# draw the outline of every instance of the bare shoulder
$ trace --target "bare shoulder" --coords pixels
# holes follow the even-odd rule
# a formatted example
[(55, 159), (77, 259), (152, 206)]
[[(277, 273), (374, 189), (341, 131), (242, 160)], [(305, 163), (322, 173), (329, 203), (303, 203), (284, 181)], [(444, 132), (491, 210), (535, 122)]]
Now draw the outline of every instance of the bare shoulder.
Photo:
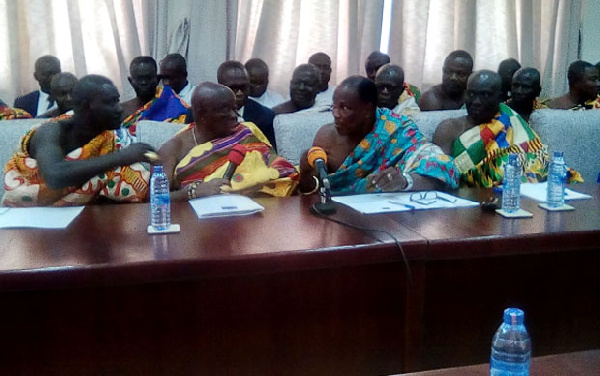
[(331, 145), (337, 137), (337, 132), (333, 123), (331, 123), (323, 126), (318, 130), (313, 141), (313, 146), (319, 146), (327, 149), (329, 145)]
[(453, 143), (464, 131), (466, 127), (468, 122), (466, 116), (457, 118), (447, 119), (441, 122), (436, 129), (432, 138), (432, 142), (437, 145), (441, 147), (443, 151), (447, 154), (451, 154), (451, 148)]
[(569, 97), (568, 93), (564, 95), (563, 96), (552, 99), (546, 103), (547, 106), (552, 109), (568, 109), (572, 107), (572, 104)]
[(439, 93), (441, 89), (440, 85), (431, 88), (423, 93), (420, 98), (419, 103), (419, 108), (423, 111), (430, 111), (441, 110), (443, 107), (441, 98)]

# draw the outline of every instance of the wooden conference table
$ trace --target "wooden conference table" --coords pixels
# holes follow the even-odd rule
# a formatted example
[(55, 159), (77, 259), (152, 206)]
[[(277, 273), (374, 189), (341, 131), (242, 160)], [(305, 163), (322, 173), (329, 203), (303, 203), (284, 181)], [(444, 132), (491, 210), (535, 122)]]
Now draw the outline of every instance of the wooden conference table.
[[(317, 198), (257, 199), (267, 210), (257, 216), (198, 220), (188, 203), (173, 204), (173, 222), (181, 224), (181, 234), (147, 236), (148, 204), (90, 206), (65, 230), (0, 230), (0, 320), (1, 324), (0, 374), (39, 375), (71, 375), (326, 374), (363, 375), (388, 374), (487, 362), (491, 338), (507, 305), (524, 308), (535, 356), (600, 348), (600, 279), (598, 275), (600, 240), (600, 184), (585, 184), (576, 189), (594, 195), (594, 200), (573, 202), (574, 212), (547, 213), (525, 198), (521, 206), (535, 214), (531, 219), (508, 220), (476, 208), (425, 211), (365, 216), (341, 206), (334, 218), (390, 233), (400, 241), (408, 266), (394, 240), (385, 233), (367, 233), (311, 215), (308, 208)], [(460, 190), (459, 195), (479, 201), (493, 193), (483, 190)]]

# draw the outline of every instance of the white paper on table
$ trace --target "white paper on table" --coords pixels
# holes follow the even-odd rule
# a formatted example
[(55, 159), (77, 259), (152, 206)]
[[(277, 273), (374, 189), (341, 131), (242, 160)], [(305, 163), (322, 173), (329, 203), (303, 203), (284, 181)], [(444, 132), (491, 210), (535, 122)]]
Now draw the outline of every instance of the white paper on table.
[(422, 210), (448, 208), (474, 207), (479, 205), (479, 203), (453, 196), (444, 192), (434, 191), (427, 191), (428, 195), (437, 194), (438, 199), (432, 200), (428, 205), (411, 200), (411, 196), (417, 198), (420, 194), (424, 192), (402, 192), (363, 194), (358, 195), (333, 197), (332, 200), (348, 206), (364, 214), (371, 214), (391, 212), (400, 212), (414, 210)]
[(189, 202), (199, 218), (207, 218), (231, 216), (238, 216), (249, 215), (263, 211), (264, 207), (249, 198), (245, 196), (233, 194), (223, 194), (190, 200)]
[[(547, 181), (542, 183), (522, 183), (520, 188), (522, 196), (525, 196), (534, 200), (541, 202), (546, 202), (547, 190)], [(572, 200), (588, 199), (592, 196), (566, 188), (565, 191), (565, 201)]]
[(74, 207), (38, 207), (16, 208), (0, 207), (0, 228), (33, 228), (56, 229), (64, 229), (81, 213), (85, 206), (78, 206)]

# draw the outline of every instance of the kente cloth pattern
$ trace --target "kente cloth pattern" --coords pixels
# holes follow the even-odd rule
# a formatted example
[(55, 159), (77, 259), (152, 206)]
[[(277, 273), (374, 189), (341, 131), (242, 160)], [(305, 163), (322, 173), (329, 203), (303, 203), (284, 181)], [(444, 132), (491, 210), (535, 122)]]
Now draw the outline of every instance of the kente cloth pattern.
[(600, 94), (598, 94), (598, 96), (593, 100), (588, 101), (583, 105), (579, 105), (575, 106), (569, 110), (576, 111), (585, 110), (596, 109), (600, 109)]
[[(142, 202), (148, 193), (150, 172), (140, 163), (135, 163), (129, 166), (121, 166), (94, 177), (79, 187), (70, 187), (59, 189), (52, 189), (47, 186), (38, 169), (37, 161), (29, 156), (28, 145), (37, 128), (33, 128), (21, 140), (20, 149), (11, 158), (6, 165), (4, 183), (5, 192), (2, 202), (3, 206), (23, 207), (28, 206), (75, 206), (91, 203), (101, 196), (117, 201), (126, 202)], [(68, 153), (65, 159), (71, 161), (88, 159), (108, 154), (116, 151), (115, 137), (113, 131), (108, 130), (99, 134), (87, 144)]]
[(403, 87), (404, 85), (404, 89), (403, 94), (405, 93), (409, 96), (414, 97), (417, 103), (418, 103), (419, 99), (420, 99), (421, 93), (420, 89), (416, 86), (412, 85), (408, 83), (404, 82)]
[(149, 120), (167, 122), (184, 123), (187, 111), (189, 105), (184, 101), (172, 90), (170, 86), (160, 87), (156, 87), (156, 94), (154, 98), (124, 120), (123, 121), (121, 127), (127, 129), (128, 133), (135, 137), (136, 133), (136, 126), (139, 121), (144, 120)]
[(380, 188), (372, 184), (372, 175), (393, 166), (403, 173), (414, 173), (438, 179), (444, 182), (451, 188), (458, 188), (459, 174), (450, 157), (442, 152), (441, 148), (426, 141), (415, 123), (406, 116), (400, 116), (385, 108), (378, 108), (376, 112), (376, 119), (373, 130), (364, 138), (346, 158), (338, 170), (333, 173), (329, 174), (332, 194), (336, 195), (375, 192), (381, 192)]
[[(188, 153), (177, 165), (174, 172), (174, 179), (179, 186), (183, 187), (192, 182), (202, 182), (223, 177), (229, 164), (228, 155), (232, 148), (237, 144), (243, 145), (247, 151), (241, 163), (236, 169), (231, 182), (231, 189), (223, 190), (249, 195), (261, 193), (277, 197), (289, 196), (298, 184), (299, 174), (293, 165), (285, 159), (277, 155), (265, 136), (255, 124), (250, 122), (241, 123), (233, 135), (194, 146)], [(195, 123), (191, 123), (179, 132), (194, 132)]]
[(1, 120), (24, 119), (29, 119), (33, 117), (26, 111), (19, 108), (11, 108), (7, 106), (0, 106), (0, 122)]
[(452, 154), (454, 162), (461, 174), (461, 180), (469, 186), (491, 187), (502, 183), (504, 165), (508, 160), (508, 154), (513, 153), (518, 154), (519, 163), (523, 169), (522, 181), (537, 182), (546, 180), (549, 159), (546, 146), (542, 144), (538, 136), (518, 114), (505, 104), (500, 104), (500, 112), (488, 123), (480, 124), (464, 132), (452, 145)]

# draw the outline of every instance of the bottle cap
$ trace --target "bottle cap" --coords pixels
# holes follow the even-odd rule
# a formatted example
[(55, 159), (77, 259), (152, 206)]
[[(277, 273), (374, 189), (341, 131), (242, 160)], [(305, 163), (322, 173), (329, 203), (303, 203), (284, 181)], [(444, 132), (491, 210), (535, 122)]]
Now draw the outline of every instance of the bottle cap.
[(513, 153), (509, 154), (509, 163), (514, 161), (515, 163), (517, 160), (517, 154)]
[(152, 171), (153, 173), (155, 172), (159, 173), (157, 172), (163, 172), (163, 168), (162, 165), (153, 165), (152, 167)]
[(504, 310), (504, 323), (510, 325), (523, 325), (524, 323), (524, 311), (520, 309), (516, 308), (508, 308)]
[(562, 151), (554, 151), (553, 153), (553, 157), (555, 158), (559, 157), (557, 158), (564, 158), (564, 152)]

